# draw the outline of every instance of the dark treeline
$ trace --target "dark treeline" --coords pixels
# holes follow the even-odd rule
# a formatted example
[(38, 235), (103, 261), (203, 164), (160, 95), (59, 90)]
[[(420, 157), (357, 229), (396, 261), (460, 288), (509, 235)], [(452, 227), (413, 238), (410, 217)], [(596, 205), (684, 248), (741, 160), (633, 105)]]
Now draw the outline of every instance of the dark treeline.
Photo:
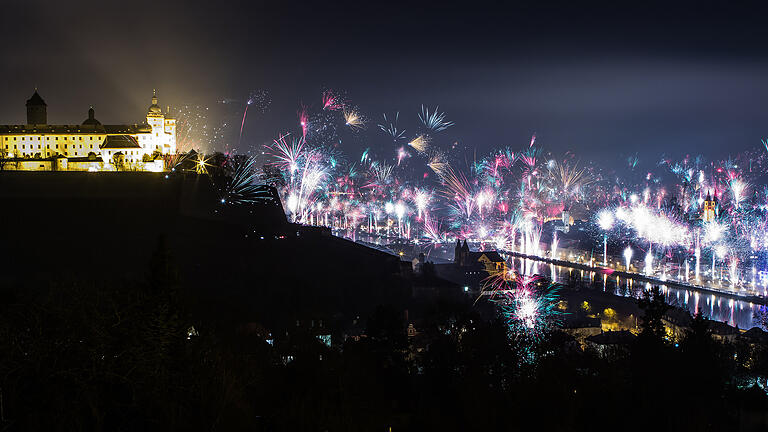
[[(328, 431), (445, 430), (680, 430), (747, 430), (765, 420), (766, 398), (761, 389), (740, 387), (736, 378), (745, 374), (768, 376), (768, 353), (764, 346), (715, 343), (703, 318), (695, 317), (691, 331), (678, 346), (666, 341), (661, 318), (668, 308), (658, 291), (639, 302), (644, 314), (642, 332), (633, 345), (599, 353), (582, 349), (569, 336), (556, 331), (537, 344), (507, 335), (507, 326), (481, 306), (428, 275), (411, 280), (412, 289), (428, 287), (433, 296), (414, 295), (408, 302), (382, 304), (360, 320), (365, 337), (342, 337), (353, 325), (327, 315), (325, 326), (335, 339), (330, 346), (317, 337), (319, 324), (302, 319), (283, 325), (254, 317), (247, 325), (233, 324), (233, 318), (209, 312), (189, 293), (169, 251), (161, 244), (152, 256), (145, 282), (72, 282), (3, 287), (0, 314), (0, 424), (4, 430), (311, 430)], [(418, 336), (408, 335), (406, 314), (419, 317)]]

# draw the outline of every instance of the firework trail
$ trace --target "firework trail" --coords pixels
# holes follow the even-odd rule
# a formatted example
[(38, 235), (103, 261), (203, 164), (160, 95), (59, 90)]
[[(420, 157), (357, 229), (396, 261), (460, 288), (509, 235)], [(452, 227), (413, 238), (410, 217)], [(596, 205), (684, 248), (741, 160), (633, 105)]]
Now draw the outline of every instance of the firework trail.
[(266, 112), (267, 108), (271, 102), (271, 99), (269, 97), (269, 93), (264, 90), (260, 90), (251, 93), (246, 101), (238, 137), (238, 149), (242, 138), (243, 132), (246, 119), (248, 111), (250, 106), (256, 104), (262, 112)]
[(247, 100), (241, 123), (238, 140), (238, 147), (239, 147), (242, 137), (245, 122), (248, 110), (248, 108), (253, 102), (252, 98)]

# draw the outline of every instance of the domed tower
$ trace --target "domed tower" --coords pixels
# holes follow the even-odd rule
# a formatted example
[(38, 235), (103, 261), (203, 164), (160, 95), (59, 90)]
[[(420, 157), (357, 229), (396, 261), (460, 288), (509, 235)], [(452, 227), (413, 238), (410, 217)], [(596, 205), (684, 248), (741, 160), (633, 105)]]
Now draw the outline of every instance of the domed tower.
[(98, 126), (102, 124), (99, 121), (95, 119), (95, 112), (93, 108), (93, 106), (91, 106), (88, 111), (88, 118), (81, 124), (85, 125), (89, 125)]
[(26, 101), (27, 115), (27, 124), (32, 125), (36, 124), (43, 125), (47, 124), (47, 105), (40, 95), (38, 93), (36, 88), (35, 91), (31, 98)]
[(163, 153), (163, 145), (165, 144), (164, 123), (165, 119), (161, 108), (158, 104), (158, 99), (155, 91), (153, 90), (152, 102), (148, 109), (147, 116), (147, 123), (151, 128), (151, 135), (148, 143), (149, 147), (144, 149), (149, 153), (155, 151)]
[(156, 90), (153, 90), (153, 92), (152, 103), (148, 109), (148, 116), (162, 116), (162, 110), (160, 106), (158, 104), (158, 99), (156, 94)]

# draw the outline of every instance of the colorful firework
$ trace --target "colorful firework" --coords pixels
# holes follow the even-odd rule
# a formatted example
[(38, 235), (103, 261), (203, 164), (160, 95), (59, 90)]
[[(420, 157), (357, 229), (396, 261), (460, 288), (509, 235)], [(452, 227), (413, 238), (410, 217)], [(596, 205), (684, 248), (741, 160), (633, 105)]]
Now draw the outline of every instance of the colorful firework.
[(408, 143), (409, 146), (422, 153), (426, 151), (429, 144), (429, 137), (425, 135), (419, 135)]
[(445, 120), (445, 113), (439, 112), (439, 107), (436, 107), (434, 111), (430, 113), (429, 108), (422, 105), (421, 108), (421, 112), (419, 115), (419, 119), (427, 129), (436, 132), (441, 132), (454, 125), (454, 122), (448, 121)]

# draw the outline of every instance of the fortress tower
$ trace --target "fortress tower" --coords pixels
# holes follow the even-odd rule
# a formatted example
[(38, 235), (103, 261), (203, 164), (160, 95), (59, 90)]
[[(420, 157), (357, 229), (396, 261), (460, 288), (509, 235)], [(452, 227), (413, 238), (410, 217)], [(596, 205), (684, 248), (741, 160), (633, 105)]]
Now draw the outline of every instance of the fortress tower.
[(27, 125), (43, 125), (47, 124), (47, 105), (40, 95), (38, 93), (36, 88), (35, 91), (31, 98), (26, 101), (27, 115)]

